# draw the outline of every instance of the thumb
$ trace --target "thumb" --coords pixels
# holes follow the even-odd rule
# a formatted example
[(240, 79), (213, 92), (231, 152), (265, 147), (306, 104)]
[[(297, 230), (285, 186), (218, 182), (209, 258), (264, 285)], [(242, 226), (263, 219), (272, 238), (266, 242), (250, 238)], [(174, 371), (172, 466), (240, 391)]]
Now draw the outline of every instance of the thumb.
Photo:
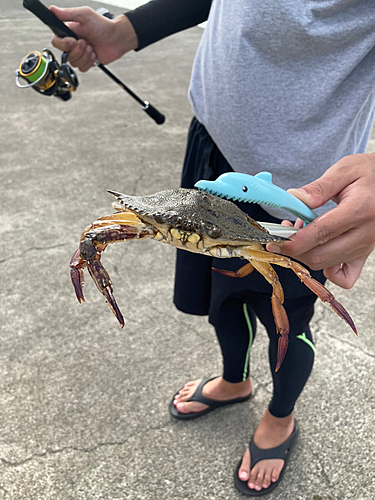
[(310, 193), (303, 188), (297, 188), (299, 189), (291, 188), (286, 191), (304, 203), (310, 208), (315, 208), (317, 207), (312, 205), (314, 205), (314, 200)]
[(313, 209), (321, 206), (330, 200), (335, 198), (342, 190), (358, 179), (359, 175), (358, 171), (359, 161), (364, 157), (359, 155), (352, 155), (343, 158), (332, 166), (320, 177), (314, 181), (305, 185), (298, 189), (291, 189), (287, 191), (305, 203), (309, 208)]
[(294, 196), (307, 205), (310, 209), (314, 209), (323, 205), (328, 201), (332, 199), (338, 192), (337, 187), (337, 183), (332, 183), (328, 180), (321, 177), (313, 182), (302, 187), (297, 189), (288, 189), (287, 191)]

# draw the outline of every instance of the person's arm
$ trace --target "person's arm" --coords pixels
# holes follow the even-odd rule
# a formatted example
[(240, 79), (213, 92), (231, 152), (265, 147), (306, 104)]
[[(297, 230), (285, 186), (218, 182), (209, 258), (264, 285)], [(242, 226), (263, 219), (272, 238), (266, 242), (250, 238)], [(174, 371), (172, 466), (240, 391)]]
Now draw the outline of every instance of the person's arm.
[(322, 215), (296, 233), (293, 237), (293, 241), (280, 244), (268, 244), (266, 249), (272, 252), (285, 254), (306, 264), (311, 268), (315, 270), (323, 269), (326, 277), (336, 284), (344, 288), (351, 288), (359, 276), (367, 258), (375, 248), (375, 153), (351, 155), (343, 158), (326, 171), (324, 175), (315, 181), (298, 189), (288, 190), (312, 209), (321, 206), (331, 199), (337, 203), (337, 207)]
[(86, 71), (93, 66), (97, 58), (103, 65), (112, 62), (131, 50), (138, 50), (168, 36), (198, 24), (207, 19), (211, 4), (211, 0), (153, 0), (112, 20), (100, 15), (90, 7), (84, 7), (60, 9), (54, 6), (50, 7), (51, 11), (62, 21), (66, 23), (80, 37), (78, 41), (71, 37), (61, 38), (55, 35), (52, 40), (52, 45), (60, 50), (69, 52), (68, 59), (72, 66), (77, 67), (82, 71)]
[(197, 25), (207, 20), (211, 5), (212, 0), (153, 0), (131, 11), (126, 12), (125, 15), (130, 21), (134, 28), (138, 38), (139, 44), (138, 50), (143, 48), (170, 35)]

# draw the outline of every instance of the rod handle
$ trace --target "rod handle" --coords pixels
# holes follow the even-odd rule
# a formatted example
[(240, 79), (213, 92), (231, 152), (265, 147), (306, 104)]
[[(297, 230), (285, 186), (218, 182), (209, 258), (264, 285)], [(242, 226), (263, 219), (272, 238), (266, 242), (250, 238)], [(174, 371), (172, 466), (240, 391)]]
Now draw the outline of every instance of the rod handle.
[(163, 124), (165, 120), (165, 116), (162, 114), (154, 107), (147, 101), (144, 101), (144, 106), (143, 104), (142, 109), (158, 124)]
[(36, 16), (44, 23), (57, 35), (62, 38), (67, 36), (72, 37), (78, 40), (78, 36), (65, 24), (56, 17), (43, 3), (38, 0), (23, 0), (23, 6), (30, 11)]

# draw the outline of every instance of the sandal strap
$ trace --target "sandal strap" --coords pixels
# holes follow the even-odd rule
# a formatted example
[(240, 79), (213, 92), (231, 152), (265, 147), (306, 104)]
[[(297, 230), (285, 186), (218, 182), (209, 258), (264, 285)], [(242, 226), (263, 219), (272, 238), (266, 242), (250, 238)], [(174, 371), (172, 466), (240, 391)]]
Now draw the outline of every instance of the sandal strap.
[(257, 463), (263, 460), (272, 459), (281, 459), (287, 462), (291, 449), (292, 449), (298, 435), (299, 429), (297, 422), (295, 420), (293, 432), (290, 437), (283, 443), (277, 447), (269, 449), (262, 449), (256, 446), (254, 442), (252, 436), (249, 446), (250, 451), (251, 455), (251, 468)]
[(188, 401), (189, 402), (193, 402), (191, 401), (203, 403), (209, 406), (213, 406), (219, 402), (206, 397), (202, 394), (202, 390), (205, 384), (212, 380), (219, 377), (212, 377), (210, 378), (202, 379), (194, 393)]

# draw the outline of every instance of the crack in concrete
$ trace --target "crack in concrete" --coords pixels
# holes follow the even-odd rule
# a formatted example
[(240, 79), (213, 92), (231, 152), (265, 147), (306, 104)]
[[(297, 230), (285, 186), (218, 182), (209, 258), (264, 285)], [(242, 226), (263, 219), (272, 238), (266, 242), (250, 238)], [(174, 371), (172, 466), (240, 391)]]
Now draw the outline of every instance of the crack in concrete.
[[(347, 340), (341, 336), (336, 335), (327, 331), (323, 333), (324, 329), (322, 326), (326, 321), (325, 313), (327, 313), (323, 305), (318, 303), (312, 322), (313, 326), (313, 337), (317, 337), (318, 335), (322, 335), (329, 338), (334, 340), (351, 348), (355, 351), (360, 352), (365, 355), (372, 359), (375, 359), (375, 354), (366, 350), (362, 347), (358, 345), (354, 344), (349, 340)], [(353, 335), (355, 335), (349, 327), (348, 326), (349, 332)]]
[[(325, 321), (324, 312), (323, 310), (318, 312), (314, 314), (314, 324), (313, 322), (314, 329), (313, 336), (320, 335), (320, 334), (335, 340), (341, 344), (348, 346), (350, 346), (353, 350), (358, 351), (367, 356), (373, 359), (375, 358), (375, 354), (371, 353), (360, 346), (354, 344), (349, 340), (347, 340), (341, 336), (338, 336), (332, 333), (328, 332), (324, 332), (324, 334), (321, 332), (325, 329), (321, 328), (321, 326)], [(351, 332), (354, 336), (354, 334), (349, 327), (349, 332)]]
[[(36, 459), (45, 458), (51, 455), (55, 455), (66, 452), (70, 451), (82, 453), (90, 453), (94, 452), (99, 449), (105, 447), (118, 446), (122, 446), (126, 445), (129, 440), (130, 436), (126, 439), (121, 441), (116, 441), (100, 442), (90, 447), (79, 447), (71, 445), (56, 449), (47, 448), (44, 452), (34, 454), (22, 460), (16, 461), (10, 461), (0, 457), (0, 462), (9, 467), (16, 467), (24, 465)], [(149, 432), (154, 432), (158, 430), (162, 429), (166, 427), (166, 425), (160, 425), (160, 426), (149, 428)]]
[(0, 259), (0, 264), (3, 264), (10, 261), (14, 259), (20, 259), (24, 257), (27, 254), (34, 251), (40, 252), (38, 251), (45, 251), (66, 246), (71, 245), (71, 243), (68, 243), (64, 242), (66, 243), (61, 243), (54, 245), (43, 247), (37, 247), (39, 246), (31, 247), (29, 248), (22, 253), (16, 255), (12, 255), (8, 257), (1, 260)]
[(321, 460), (320, 461), (320, 456), (314, 449), (307, 445), (308, 450), (309, 448), (310, 454), (314, 457), (314, 461), (316, 461), (316, 463), (320, 465), (321, 469), (321, 476), (323, 479), (327, 487), (330, 488), (332, 487), (330, 479), (328, 475), (325, 470), (324, 466)]
[(326, 334), (326, 335), (334, 339), (340, 343), (344, 344), (351, 347), (353, 349), (362, 353), (371, 358), (375, 359), (375, 354), (372, 353), (367, 351), (361, 347), (351, 343), (351, 342), (342, 338), (341, 338), (329, 333)]
[(139, 184), (143, 179), (144, 178), (143, 169), (143, 161), (142, 163), (142, 167), (140, 169), (140, 174), (139, 178), (134, 181), (133, 192), (132, 191), (132, 196), (135, 196), (137, 192), (137, 188)]

